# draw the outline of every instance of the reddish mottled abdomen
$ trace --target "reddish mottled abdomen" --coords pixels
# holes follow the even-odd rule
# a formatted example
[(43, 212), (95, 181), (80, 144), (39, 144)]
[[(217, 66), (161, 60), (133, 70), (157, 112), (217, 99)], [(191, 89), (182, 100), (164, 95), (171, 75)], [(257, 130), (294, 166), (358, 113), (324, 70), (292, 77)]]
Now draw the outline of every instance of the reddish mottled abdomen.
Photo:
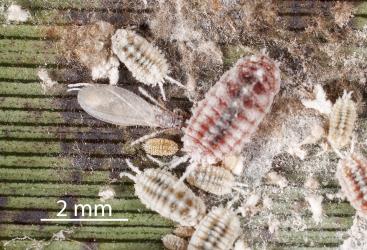
[(344, 159), (340, 160), (337, 170), (336, 175), (343, 192), (352, 206), (357, 210), (363, 214), (361, 215), (367, 216), (367, 160), (360, 155), (356, 154), (352, 154)]
[(267, 112), (269, 111), (275, 95), (278, 93), (280, 86), (280, 73), (277, 64), (271, 59), (265, 55), (242, 58), (228, 71), (224, 74), (221, 78), (209, 91), (206, 95), (205, 99), (199, 102), (190, 119), (183, 138), (184, 149), (194, 161), (211, 164), (223, 160), (225, 155), (239, 153), (255, 131)]

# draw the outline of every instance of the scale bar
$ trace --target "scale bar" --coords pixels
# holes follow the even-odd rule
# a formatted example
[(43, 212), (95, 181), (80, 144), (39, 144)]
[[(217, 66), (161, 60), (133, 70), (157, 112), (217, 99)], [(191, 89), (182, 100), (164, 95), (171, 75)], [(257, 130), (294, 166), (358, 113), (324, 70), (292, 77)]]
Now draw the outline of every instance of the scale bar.
[(82, 221), (89, 222), (126, 222), (129, 220), (127, 219), (121, 218), (119, 219), (42, 219), (39, 221), (44, 222), (48, 222), (46, 221), (53, 222), (84, 222)]

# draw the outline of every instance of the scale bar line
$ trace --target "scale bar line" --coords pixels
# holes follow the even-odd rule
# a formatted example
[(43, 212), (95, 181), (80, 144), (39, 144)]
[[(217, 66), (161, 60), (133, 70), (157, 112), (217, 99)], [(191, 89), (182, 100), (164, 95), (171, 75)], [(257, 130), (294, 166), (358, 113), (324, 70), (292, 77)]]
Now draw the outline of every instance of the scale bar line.
[(80, 222), (84, 221), (93, 222), (126, 222), (129, 220), (127, 219), (122, 218), (116, 219), (63, 219), (60, 218), (56, 219), (42, 219), (39, 221), (44, 222), (48, 222), (46, 221), (53, 222)]

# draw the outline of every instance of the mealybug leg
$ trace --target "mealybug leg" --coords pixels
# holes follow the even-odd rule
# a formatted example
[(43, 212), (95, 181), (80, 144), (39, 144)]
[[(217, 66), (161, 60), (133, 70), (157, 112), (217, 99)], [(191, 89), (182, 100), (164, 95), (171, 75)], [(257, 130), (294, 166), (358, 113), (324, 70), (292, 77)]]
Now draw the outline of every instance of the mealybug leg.
[(158, 84), (158, 85), (160, 89), (161, 94), (164, 101), (168, 100), (166, 98), (165, 92), (163, 87), (163, 83), (161, 82), (159, 83)]
[(145, 135), (137, 139), (130, 144), (132, 146), (140, 143), (156, 136), (167, 131), (171, 130), (173, 128), (165, 128), (167, 129), (162, 129), (151, 133), (147, 135)]
[(178, 184), (183, 182), (196, 167), (198, 167), (198, 164), (197, 163), (193, 163), (189, 165), (186, 169), (186, 170), (179, 180), (176, 185), (178, 185)]
[(158, 159), (148, 154), (147, 153), (147, 158), (148, 158), (152, 161), (159, 165), (161, 167), (167, 166), (168, 163), (161, 161)]
[(172, 83), (173, 83), (182, 88), (186, 89), (186, 88), (183, 84), (176, 80), (168, 76), (166, 76), (165, 79), (171, 82)]
[(68, 90), (67, 88), (67, 92), (78, 91), (82, 88), (69, 88)]
[(330, 145), (333, 150), (338, 156), (339, 157), (342, 159), (346, 158), (345, 157), (339, 150), (338, 148), (337, 150), (337, 146), (336, 148), (333, 142), (331, 142), (328, 138), (327, 141), (329, 145)]
[(169, 164), (168, 162), (169, 168), (169, 169), (173, 169), (180, 165), (181, 164), (185, 162), (190, 158), (188, 157), (190, 156), (186, 155), (185, 156), (177, 158), (174, 158)]
[(144, 88), (140, 87), (138, 89), (140, 93), (151, 101), (152, 103), (161, 108), (164, 110), (167, 110), (163, 105), (159, 103), (156, 99), (149, 94)]
[(248, 185), (238, 182), (235, 182), (235, 185), (233, 186), (238, 187), (246, 187), (247, 189)]
[(244, 194), (240, 192), (236, 194), (235, 195), (235, 196), (227, 202), (226, 207), (227, 209), (231, 209), (233, 205), (234, 204), (240, 200), (241, 199), (241, 195), (239, 194)]
[(142, 173), (138, 168), (133, 165), (129, 159), (125, 159), (125, 161), (128, 167), (137, 174), (141, 174)]
[(351, 156), (354, 152), (356, 140), (355, 141), (355, 136), (353, 135), (351, 139), (351, 143), (350, 154)]
[(129, 173), (123, 172), (119, 174), (120, 178), (125, 176), (126, 177), (127, 177), (135, 182), (136, 182), (136, 177), (133, 175)]
[(94, 84), (88, 83), (77, 83), (73, 84), (68, 84), (69, 89), (70, 88), (79, 87), (91, 86)]
[(67, 92), (75, 91), (79, 91), (81, 88), (82, 87), (89, 86), (93, 85), (89, 83), (77, 83), (75, 84), (68, 84), (68, 87)]

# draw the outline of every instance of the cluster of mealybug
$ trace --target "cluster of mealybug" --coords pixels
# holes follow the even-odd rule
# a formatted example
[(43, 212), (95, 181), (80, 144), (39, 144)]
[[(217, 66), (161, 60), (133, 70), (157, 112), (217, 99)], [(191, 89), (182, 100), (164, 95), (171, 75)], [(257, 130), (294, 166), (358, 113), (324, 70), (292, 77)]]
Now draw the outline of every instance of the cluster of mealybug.
[(341, 148), (347, 145), (350, 141), (354, 127), (355, 122), (357, 117), (356, 104), (351, 98), (351, 93), (344, 92), (343, 96), (337, 99), (336, 103), (333, 105), (332, 110), (330, 114), (329, 121), (329, 125), (328, 140), (333, 146), (337, 148)]
[(164, 217), (168, 218), (185, 226), (195, 226), (206, 215), (206, 207), (203, 201), (198, 197), (182, 182), (178, 182), (177, 178), (167, 171), (162, 169), (147, 169), (142, 172), (127, 161), (128, 166), (138, 175), (134, 176), (127, 173), (122, 173), (121, 176), (127, 176), (135, 182), (135, 193), (146, 207), (155, 211)]
[(367, 217), (367, 160), (363, 157), (354, 153), (342, 159), (341, 159), (337, 168), (336, 176), (340, 184), (342, 190), (353, 207), (363, 215)]
[(162, 53), (145, 39), (131, 30), (122, 29), (118, 29), (112, 37), (112, 49), (122, 63), (123, 62), (137, 80), (145, 84), (154, 86), (159, 85), (163, 99), (166, 100), (166, 99), (163, 87), (163, 83), (166, 79), (184, 88), (184, 86), (168, 76), (169, 72), (169, 68), (167, 62)]
[(143, 146), (144, 149), (147, 154), (157, 156), (170, 156), (176, 154), (178, 150), (178, 144), (173, 141), (168, 139), (160, 138), (153, 138), (146, 141)]
[[(183, 159), (176, 161), (176, 165), (190, 158), (192, 162), (181, 180), (188, 176), (189, 183), (213, 194), (221, 195), (230, 193), (235, 185), (234, 174), (241, 174), (243, 166), (240, 154), (244, 143), (248, 142), (267, 112), (270, 110), (274, 97), (279, 90), (280, 84), (279, 68), (275, 62), (265, 55), (241, 58), (233, 68), (226, 72), (221, 78), (209, 91), (204, 100), (198, 103), (184, 131), (183, 142), (186, 155)], [(126, 173), (120, 174), (133, 180), (136, 194), (144, 205), (164, 216), (185, 226), (194, 226), (196, 229), (188, 245), (188, 249), (230, 249), (240, 232), (240, 223), (235, 213), (226, 208), (216, 208), (206, 215), (206, 207), (203, 201), (198, 197), (180, 180), (165, 170), (157, 169), (148, 169), (141, 171), (127, 161), (128, 166), (135, 172), (136, 176)], [(111, 86), (88, 85), (78, 92), (78, 102), (87, 113), (103, 121), (124, 126), (140, 125), (144, 126), (168, 128), (181, 128), (182, 122), (178, 116), (162, 107), (152, 97), (141, 91), (157, 105), (150, 104), (136, 95), (122, 88)], [(132, 32), (124, 30), (118, 30), (112, 39), (114, 51), (133, 73), (138, 80), (148, 84), (159, 84), (164, 94), (162, 87), (163, 79), (167, 79), (168, 67), (162, 55), (144, 39)], [(148, 154), (162, 156), (175, 154), (178, 149), (177, 144), (166, 139), (150, 139), (143, 146)], [(178, 248), (185, 244), (174, 236), (167, 236), (164, 240), (166, 244)], [(84, 83), (72, 87), (84, 86)]]
[(219, 80), (209, 91), (205, 96), (204, 100), (200, 101), (187, 125), (183, 139), (184, 146), (183, 150), (196, 162), (212, 164), (223, 160), (226, 155), (240, 153), (244, 145), (256, 130), (259, 124), (263, 119), (266, 113), (270, 110), (274, 97), (278, 93), (280, 86), (280, 74), (278, 66), (275, 62), (265, 55), (240, 58), (237, 63), (228, 71)]
[(188, 246), (188, 250), (200, 250), (204, 249), (211, 250), (227, 250), (232, 248), (233, 244), (240, 234), (241, 231), (240, 222), (238, 218), (235, 213), (230, 210), (225, 208), (219, 207), (220, 208), (215, 208), (201, 221), (193, 235), (190, 241)]

